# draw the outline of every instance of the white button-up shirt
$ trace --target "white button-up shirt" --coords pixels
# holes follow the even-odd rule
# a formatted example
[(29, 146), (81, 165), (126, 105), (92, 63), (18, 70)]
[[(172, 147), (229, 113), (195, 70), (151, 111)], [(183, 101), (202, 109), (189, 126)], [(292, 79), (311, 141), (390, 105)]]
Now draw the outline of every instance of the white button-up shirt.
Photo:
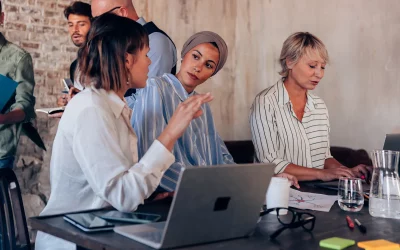
[(305, 107), (303, 119), (300, 121), (296, 116), (287, 91), (282, 81), (266, 89), (257, 95), (251, 109), (250, 121), (253, 141), (258, 161), (266, 163), (272, 163), (276, 164), (275, 173), (281, 173), (291, 163), (305, 167), (323, 169), (326, 158), (332, 158), (330, 151), (329, 135), (330, 129), (328, 111), (324, 101), (320, 98), (307, 92), (307, 102)]
[[(137, 156), (137, 139), (130, 123), (131, 111), (127, 106), (113, 91), (97, 90), (93, 88), (87, 88), (74, 97), (68, 105), (59, 124), (58, 130), (54, 141), (50, 167), (51, 194), (48, 203), (40, 215), (46, 215), (79, 211), (84, 210), (102, 208), (110, 205), (121, 211), (133, 211), (149, 196), (150, 196), (159, 184), (164, 172), (176, 159), (157, 139), (138, 163)], [(36, 241), (36, 249), (74, 249), (74, 245), (58, 238), (39, 232)]]

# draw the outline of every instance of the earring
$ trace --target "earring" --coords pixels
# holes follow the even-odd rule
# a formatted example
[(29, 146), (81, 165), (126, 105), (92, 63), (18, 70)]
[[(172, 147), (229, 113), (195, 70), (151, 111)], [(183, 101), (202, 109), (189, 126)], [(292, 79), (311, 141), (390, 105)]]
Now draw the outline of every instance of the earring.
[(130, 80), (128, 75), (127, 79), (127, 83), (125, 84), (129, 85), (130, 84)]

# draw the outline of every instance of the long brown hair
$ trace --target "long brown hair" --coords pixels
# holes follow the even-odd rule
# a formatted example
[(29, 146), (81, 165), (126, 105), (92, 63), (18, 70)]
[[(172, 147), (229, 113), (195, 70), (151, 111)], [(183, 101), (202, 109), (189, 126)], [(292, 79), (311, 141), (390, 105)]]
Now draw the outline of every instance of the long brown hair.
[(140, 50), (149, 45), (149, 41), (147, 33), (141, 25), (130, 19), (109, 13), (104, 14), (95, 18), (89, 31), (86, 45), (81, 48), (78, 53), (78, 59), (80, 74), (79, 81), (86, 86), (91, 85), (98, 89), (101, 88), (107, 91), (112, 90), (117, 91), (122, 88), (122, 84), (126, 84), (127, 80), (127, 73), (125, 63), (126, 53), (134, 55)]

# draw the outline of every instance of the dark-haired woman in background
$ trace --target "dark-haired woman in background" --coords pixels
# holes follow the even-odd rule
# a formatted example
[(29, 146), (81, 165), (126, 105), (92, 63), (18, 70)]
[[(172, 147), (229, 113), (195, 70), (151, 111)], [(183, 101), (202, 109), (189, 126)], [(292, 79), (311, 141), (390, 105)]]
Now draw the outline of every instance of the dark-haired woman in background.
[[(201, 105), (213, 99), (210, 94), (197, 95), (187, 99), (178, 106), (164, 130), (153, 142), (145, 155), (138, 162), (137, 139), (130, 123), (131, 111), (124, 100), (124, 94), (128, 88), (145, 88), (150, 60), (146, 55), (149, 50), (148, 36), (141, 25), (129, 19), (110, 14), (104, 14), (94, 21), (88, 36), (88, 42), (79, 52), (80, 81), (87, 87), (82, 92), (71, 100), (66, 109), (60, 122), (53, 146), (51, 161), (51, 194), (48, 202), (41, 215), (64, 213), (112, 206), (121, 211), (133, 211), (156, 189), (164, 172), (176, 160), (171, 153), (174, 143), (182, 134), (192, 119), (199, 117), (202, 113)], [(43, 233), (39, 231), (36, 242), (36, 249), (75, 249), (74, 244)]]

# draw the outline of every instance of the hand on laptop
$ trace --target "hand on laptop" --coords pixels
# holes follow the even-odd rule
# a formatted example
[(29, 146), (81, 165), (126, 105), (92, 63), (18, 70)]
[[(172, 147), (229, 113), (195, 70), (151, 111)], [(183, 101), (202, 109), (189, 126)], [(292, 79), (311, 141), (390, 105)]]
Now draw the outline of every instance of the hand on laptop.
[(351, 168), (351, 170), (355, 176), (355, 177), (364, 179), (365, 180), (368, 182), (370, 180), (372, 173), (372, 168), (373, 167), (362, 164), (360, 164), (355, 167)]
[(279, 177), (286, 178), (290, 181), (291, 185), (295, 186), (296, 188), (300, 188), (300, 186), (299, 186), (297, 178), (295, 176), (285, 173), (281, 173), (274, 176)]
[(341, 177), (346, 177), (350, 178), (355, 177), (355, 176), (352, 170), (346, 167), (342, 166), (335, 168), (329, 168), (321, 169), (319, 173), (318, 179), (324, 181), (330, 181), (338, 179)]

